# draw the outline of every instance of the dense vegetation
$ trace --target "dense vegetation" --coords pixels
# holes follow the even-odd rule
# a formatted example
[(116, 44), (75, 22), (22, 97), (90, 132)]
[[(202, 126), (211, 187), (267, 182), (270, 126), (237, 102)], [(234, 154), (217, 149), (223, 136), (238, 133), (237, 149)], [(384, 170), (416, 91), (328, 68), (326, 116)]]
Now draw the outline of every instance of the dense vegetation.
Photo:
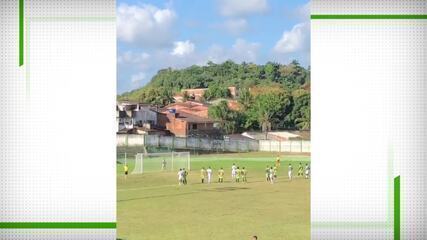
[(229, 97), (228, 86), (235, 86), (239, 91), (238, 103), (240, 103), (240, 111), (232, 111), (224, 101), (210, 107), (209, 113), (211, 117), (217, 119), (225, 132), (230, 133), (251, 129), (260, 129), (267, 131), (274, 129), (310, 129), (310, 69), (303, 68), (296, 60), (287, 65), (269, 62), (264, 65), (259, 65), (248, 63), (237, 64), (231, 61), (227, 61), (221, 64), (208, 62), (206, 66), (193, 66), (183, 69), (164, 69), (159, 71), (145, 87), (120, 95), (118, 100), (130, 100), (144, 102), (162, 106), (171, 103), (175, 93), (188, 88), (208, 88), (204, 97), (207, 101), (215, 99)]

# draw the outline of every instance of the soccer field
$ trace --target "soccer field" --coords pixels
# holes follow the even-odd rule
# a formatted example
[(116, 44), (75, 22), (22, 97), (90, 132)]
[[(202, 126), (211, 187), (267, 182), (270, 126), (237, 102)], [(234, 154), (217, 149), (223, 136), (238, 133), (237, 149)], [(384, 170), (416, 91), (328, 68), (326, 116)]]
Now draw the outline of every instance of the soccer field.
[[(125, 179), (121, 163), (117, 165), (117, 235), (119, 239), (128, 240), (173, 240), (211, 239), (232, 240), (240, 240), (251, 239), (251, 235), (257, 235), (260, 240), (269, 239), (310, 239), (310, 180), (296, 176), (299, 162), (304, 164), (310, 161), (310, 156), (280, 154), (281, 166), (278, 171), (278, 181), (274, 184), (266, 183), (264, 171), (267, 165), (273, 165), (277, 153), (237, 153), (235, 154), (215, 154), (191, 155), (191, 170), (187, 178), (189, 183), (184, 186), (178, 186), (177, 172), (165, 172), (130, 175)], [(233, 163), (248, 170), (248, 183), (231, 183), (231, 167)], [(214, 169), (213, 180), (212, 184), (200, 184), (200, 168), (209, 166)], [(224, 167), (225, 173), (224, 183), (217, 183), (217, 171), (220, 167)], [(290, 162), (293, 166), (295, 179), (288, 181), (287, 167)]]

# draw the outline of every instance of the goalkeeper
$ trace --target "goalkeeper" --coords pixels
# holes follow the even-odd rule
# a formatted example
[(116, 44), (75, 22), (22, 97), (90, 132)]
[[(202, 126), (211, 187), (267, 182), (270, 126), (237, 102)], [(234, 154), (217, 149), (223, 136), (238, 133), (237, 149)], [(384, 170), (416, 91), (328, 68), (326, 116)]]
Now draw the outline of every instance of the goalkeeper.
[(124, 169), (125, 179), (127, 178), (128, 172), (128, 168), (127, 164), (124, 164), (123, 169)]

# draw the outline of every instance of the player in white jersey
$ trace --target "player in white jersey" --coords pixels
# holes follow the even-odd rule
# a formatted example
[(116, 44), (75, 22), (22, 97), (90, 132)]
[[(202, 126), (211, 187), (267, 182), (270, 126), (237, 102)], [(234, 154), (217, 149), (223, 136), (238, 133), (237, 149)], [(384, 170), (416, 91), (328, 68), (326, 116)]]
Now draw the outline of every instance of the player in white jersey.
[(208, 180), (208, 183), (211, 183), (212, 174), (212, 170), (210, 166), (209, 166), (206, 171)]
[(274, 171), (273, 167), (270, 167), (269, 172), (269, 179), (272, 185), (274, 182)]
[(289, 164), (288, 169), (288, 176), (289, 180), (292, 180), (292, 176), (293, 168), (291, 164)]
[(177, 174), (178, 176), (179, 185), (181, 185), (183, 182), (183, 172), (185, 172), (181, 169), (180, 168)]
[(308, 179), (310, 175), (310, 166), (307, 164), (306, 163), (305, 170), (305, 178)]
[(231, 174), (232, 181), (236, 179), (236, 175), (237, 171), (236, 172), (237, 168), (237, 167), (233, 162)]

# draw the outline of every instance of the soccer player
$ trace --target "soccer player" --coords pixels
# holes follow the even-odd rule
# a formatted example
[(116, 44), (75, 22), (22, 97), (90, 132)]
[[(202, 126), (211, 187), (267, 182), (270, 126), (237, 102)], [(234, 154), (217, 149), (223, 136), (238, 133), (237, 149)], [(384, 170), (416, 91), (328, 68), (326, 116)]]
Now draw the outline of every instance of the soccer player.
[(187, 183), (187, 179), (188, 173), (184, 167), (182, 170), (182, 181), (185, 186)]
[(275, 164), (275, 167), (278, 168), (280, 167), (280, 158), (278, 154), (277, 156)]
[(265, 170), (266, 181), (269, 182), (270, 180), (269, 176), (270, 172), (270, 168), (267, 164), (267, 166)]
[(270, 167), (269, 172), (269, 179), (272, 185), (274, 182), (274, 172), (273, 167)]
[(288, 176), (289, 180), (292, 180), (292, 174), (293, 168), (291, 164), (292, 163), (289, 163), (288, 170)]
[(299, 163), (298, 172), (298, 176), (303, 176), (303, 166), (301, 162)]
[(277, 178), (277, 171), (278, 169), (275, 165), (273, 168), (273, 175), (275, 181)]
[(232, 180), (235, 180), (236, 179), (236, 175), (237, 165), (236, 167), (235, 163), (233, 163), (232, 168), (231, 174)]
[(204, 180), (206, 175), (206, 171), (204, 167), (202, 167), (201, 172), (201, 176), (200, 174), (201, 179), (201, 183), (204, 183)]
[(308, 179), (310, 174), (310, 167), (306, 162), (305, 171), (305, 178)]
[(247, 171), (244, 166), (241, 171), (242, 177), (242, 182), (245, 182), (246, 184), (247, 180)]
[(123, 168), (124, 170), (125, 175), (125, 179), (127, 179), (128, 172), (128, 168), (127, 164), (124, 164)]
[(237, 167), (236, 172), (236, 182), (240, 182), (241, 172), (242, 171), (238, 168), (240, 167)]
[(211, 182), (212, 174), (212, 170), (210, 166), (209, 166), (207, 170), (206, 171), (209, 185)]
[(163, 159), (162, 164), (162, 168), (161, 168), (163, 171), (166, 170), (166, 164), (167, 164), (165, 160), (166, 159)]
[(177, 174), (179, 183), (180, 186), (183, 182), (183, 170), (181, 169), (180, 168)]
[(252, 238), (252, 240), (258, 240), (258, 238), (255, 234)]
[(218, 172), (218, 181), (219, 183), (223, 183), (224, 173), (224, 171), (222, 167), (221, 167), (219, 171)]

